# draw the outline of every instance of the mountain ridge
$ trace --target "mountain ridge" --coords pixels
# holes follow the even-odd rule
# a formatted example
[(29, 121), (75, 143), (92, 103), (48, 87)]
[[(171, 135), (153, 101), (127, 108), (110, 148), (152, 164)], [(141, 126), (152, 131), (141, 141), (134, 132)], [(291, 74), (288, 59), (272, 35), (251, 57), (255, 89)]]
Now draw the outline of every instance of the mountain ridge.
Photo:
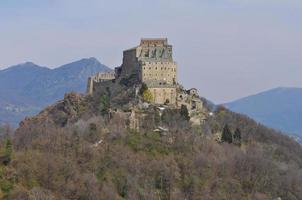
[(270, 127), (280, 130), (285, 133), (298, 135), (300, 138), (302, 135), (302, 121), (300, 115), (302, 112), (302, 88), (296, 87), (279, 87), (242, 98), (229, 103), (224, 104), (225, 106), (233, 111), (245, 114), (249, 116), (259, 122)]
[(90, 57), (92, 58), (84, 58), (52, 69), (42, 66), (40, 66), (32, 62), (27, 62), (12, 66), (6, 69), (0, 70), (0, 124), (5, 123), (9, 123), (15, 126), (26, 116), (35, 114), (47, 105), (56, 101), (62, 98), (66, 92), (73, 91), (83, 93), (86, 89), (87, 78), (96, 73), (102, 71), (110, 71), (111, 69), (105, 65), (100, 63), (96, 58)]

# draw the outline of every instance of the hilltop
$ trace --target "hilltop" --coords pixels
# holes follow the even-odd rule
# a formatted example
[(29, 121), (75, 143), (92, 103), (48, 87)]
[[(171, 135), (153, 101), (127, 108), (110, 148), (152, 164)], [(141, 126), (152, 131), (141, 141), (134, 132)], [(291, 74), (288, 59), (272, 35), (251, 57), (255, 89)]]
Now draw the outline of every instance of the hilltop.
[(88, 77), (100, 71), (111, 71), (111, 69), (102, 64), (94, 58), (89, 58), (87, 59), (83, 59), (52, 69), (46, 67), (42, 67), (30, 62), (28, 62), (14, 66), (8, 68), (0, 71), (0, 124), (8, 123), (14, 126), (17, 126), (19, 122), (27, 116), (32, 116), (36, 114), (44, 107), (58, 100), (63, 98), (65, 93), (70, 91), (81, 92), (85, 92)]

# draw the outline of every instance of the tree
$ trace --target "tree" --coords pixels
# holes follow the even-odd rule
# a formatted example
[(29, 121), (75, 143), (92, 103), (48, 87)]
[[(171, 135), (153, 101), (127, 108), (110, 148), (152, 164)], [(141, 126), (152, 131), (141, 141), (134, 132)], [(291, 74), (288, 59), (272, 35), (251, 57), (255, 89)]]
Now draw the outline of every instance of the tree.
[(188, 106), (182, 105), (181, 104), (180, 114), (185, 120), (189, 121), (190, 119), (189, 113), (187, 107)]
[(237, 146), (241, 146), (241, 132), (239, 128), (238, 127), (235, 131), (233, 139), (234, 139), (234, 144), (239, 145)]
[(146, 90), (148, 90), (148, 86), (144, 83), (143, 83), (140, 89), (139, 94), (142, 95), (143, 95)]
[(109, 113), (110, 104), (110, 100), (108, 96), (106, 95), (102, 95), (100, 99), (99, 109), (98, 107), (99, 112), (103, 115), (105, 115)]
[(226, 142), (231, 143), (233, 142), (233, 138), (232, 133), (229, 128), (227, 124), (226, 124), (223, 129), (221, 140), (222, 142)]
[(5, 150), (3, 159), (2, 163), (3, 161), (3, 164), (8, 165), (10, 163), (12, 155), (12, 143), (10, 139), (7, 139), (5, 145)]
[(148, 89), (144, 91), (143, 96), (143, 100), (147, 102), (152, 102), (153, 98), (153, 96), (151, 92), (150, 93), (150, 89), (149, 91)]
[(89, 126), (89, 141), (94, 142), (96, 142), (97, 138), (98, 140), (97, 133), (97, 125), (94, 123), (90, 123)]

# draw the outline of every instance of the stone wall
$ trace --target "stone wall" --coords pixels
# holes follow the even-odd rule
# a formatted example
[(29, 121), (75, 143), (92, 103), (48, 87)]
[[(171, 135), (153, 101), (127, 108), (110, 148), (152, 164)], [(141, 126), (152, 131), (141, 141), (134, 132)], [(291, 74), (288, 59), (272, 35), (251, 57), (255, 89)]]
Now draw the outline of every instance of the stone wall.
[(123, 56), (123, 63), (121, 67), (121, 74), (119, 74), (123, 77), (127, 77), (135, 73), (139, 74), (138, 73), (139, 69), (139, 65), (138, 60), (136, 54), (136, 48), (132, 48), (134, 49), (131, 49), (124, 51)]
[(97, 83), (111, 80), (115, 79), (115, 73), (113, 72), (102, 72), (95, 74), (95, 75), (88, 78), (87, 89), (87, 93), (91, 95), (93, 94), (93, 90), (95, 83)]
[(203, 108), (203, 103), (202, 101), (199, 97), (197, 89), (194, 88), (189, 90), (178, 89), (177, 93), (177, 97), (176, 104), (179, 109), (182, 106), (180, 105), (184, 105), (188, 108), (189, 112), (194, 111), (201, 111)]
[(143, 82), (156, 81), (160, 81), (171, 85), (175, 85), (177, 81), (177, 76), (176, 78), (177, 72), (177, 67), (175, 62), (144, 62), (142, 65), (141, 75), (142, 79)]
[(176, 104), (176, 87), (153, 87), (149, 89), (152, 95), (154, 102), (154, 103), (159, 104), (164, 104), (166, 103), (174, 105)]

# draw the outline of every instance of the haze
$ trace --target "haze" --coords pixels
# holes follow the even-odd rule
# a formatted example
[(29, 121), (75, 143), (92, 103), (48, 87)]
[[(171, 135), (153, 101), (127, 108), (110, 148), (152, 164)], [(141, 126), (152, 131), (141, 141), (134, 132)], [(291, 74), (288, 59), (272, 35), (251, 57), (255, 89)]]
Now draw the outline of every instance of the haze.
[(121, 64), (123, 50), (137, 45), (141, 37), (168, 37), (170, 42), (174, 47), (174, 59), (178, 62), (179, 72), (179, 81), (186, 87), (197, 87), (201, 95), (217, 103), (227, 102), (231, 100), (268, 89), (281, 86), (289, 86), (302, 87), (302, 58), (301, 54), (302, 42), (302, 2), (298, 0), (156, 0), (149, 1), (135, 0), (84, 0), (2, 0), (0, 4), (0, 69), (26, 61), (30, 61), (43, 66), (54, 67), (86, 57), (95, 57), (112, 68)]

